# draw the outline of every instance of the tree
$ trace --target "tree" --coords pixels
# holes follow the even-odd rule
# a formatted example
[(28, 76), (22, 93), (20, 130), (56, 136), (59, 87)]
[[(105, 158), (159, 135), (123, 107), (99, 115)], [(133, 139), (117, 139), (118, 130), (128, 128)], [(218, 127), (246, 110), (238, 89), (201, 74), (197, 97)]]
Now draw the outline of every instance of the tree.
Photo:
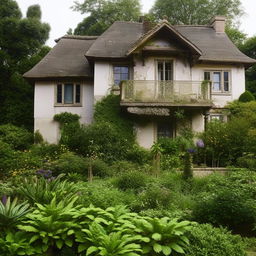
[(17, 125), (22, 125), (32, 129), (33, 125), (33, 87), (22, 78), (22, 74), (34, 66), (49, 50), (49, 48), (42, 47), (48, 38), (50, 29), (49, 25), (40, 21), (41, 13), (40, 7), (37, 5), (29, 7), (26, 18), (22, 18), (21, 12), (16, 2), (12, 0), (1, 0), (0, 11), (0, 104), (0, 123), (11, 123)]
[(156, 0), (155, 4), (150, 12), (158, 19), (162, 19), (166, 15), (168, 19), (171, 24), (208, 24), (213, 16), (218, 15), (225, 15), (230, 23), (236, 23), (238, 19), (242, 16), (243, 12), (240, 0)]
[(75, 2), (75, 6), (72, 8), (76, 11), (78, 11), (84, 14), (90, 14), (82, 22), (78, 24), (77, 28), (75, 29), (74, 34), (85, 35), (99, 35), (103, 33), (106, 29), (116, 21), (138, 21), (139, 17), (141, 14), (141, 8), (139, 0), (85, 0), (83, 3)]
[[(255, 97), (256, 95), (256, 65), (253, 65), (253, 66), (246, 70), (246, 89), (251, 92)], [(242, 52), (248, 56), (252, 58), (256, 59), (256, 36), (249, 38), (239, 47)]]

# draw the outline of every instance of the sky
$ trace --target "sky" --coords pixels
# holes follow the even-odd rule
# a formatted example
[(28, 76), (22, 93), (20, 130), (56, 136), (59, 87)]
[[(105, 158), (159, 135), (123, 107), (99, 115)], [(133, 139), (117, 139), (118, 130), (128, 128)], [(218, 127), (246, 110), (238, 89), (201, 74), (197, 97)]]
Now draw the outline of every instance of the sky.
[[(39, 4), (41, 6), (42, 14), (42, 21), (50, 24), (51, 28), (50, 37), (46, 44), (52, 47), (55, 45), (54, 40), (66, 34), (69, 28), (74, 29), (78, 23), (82, 21), (85, 16), (80, 14), (79, 12), (75, 12), (70, 8), (73, 4), (74, 0), (16, 0), (23, 13), (25, 17), (28, 6), (35, 4)], [(240, 29), (244, 32), (250, 37), (256, 35), (256, 17), (255, 13), (256, 5), (256, 0), (241, 0), (244, 10), (246, 14), (244, 16), (241, 20), (241, 24)], [(143, 12), (147, 12), (152, 6), (155, 0), (141, 0), (142, 8)], [(82, 0), (78, 0), (78, 2), (83, 2)]]

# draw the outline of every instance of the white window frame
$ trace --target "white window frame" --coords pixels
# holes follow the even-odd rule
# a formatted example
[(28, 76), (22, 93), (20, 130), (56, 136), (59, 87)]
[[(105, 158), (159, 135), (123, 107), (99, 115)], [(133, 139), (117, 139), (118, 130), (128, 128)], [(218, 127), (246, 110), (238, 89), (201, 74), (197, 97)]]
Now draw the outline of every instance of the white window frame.
[[(217, 95), (230, 95), (232, 91), (232, 74), (230, 69), (205, 69), (203, 75), (204, 78), (205, 72), (209, 72), (210, 74), (210, 80), (212, 84), (211, 93), (212, 95), (216, 94)], [(214, 91), (213, 89), (213, 85), (214, 81), (213, 80), (213, 76), (214, 72), (220, 72), (221, 74), (221, 79), (220, 84), (221, 86), (221, 90), (217, 91)], [(228, 72), (229, 90), (227, 91), (224, 90), (224, 72)]]
[(175, 59), (173, 58), (158, 58), (156, 59), (155, 60), (155, 81), (159, 81), (158, 72), (158, 63), (161, 62), (172, 62), (172, 80), (168, 80), (170, 81), (174, 81), (175, 79)]
[[(55, 87), (55, 106), (61, 106), (68, 107), (72, 106), (77, 107), (81, 107), (82, 105), (82, 87), (81, 83), (63, 82), (65, 83), (57, 83)], [(72, 85), (73, 87), (73, 102), (71, 103), (65, 103), (65, 85)], [(80, 102), (76, 102), (76, 91), (78, 86), (80, 86)], [(61, 102), (58, 102), (58, 87), (60, 84), (62, 92), (61, 98), (62, 96)]]

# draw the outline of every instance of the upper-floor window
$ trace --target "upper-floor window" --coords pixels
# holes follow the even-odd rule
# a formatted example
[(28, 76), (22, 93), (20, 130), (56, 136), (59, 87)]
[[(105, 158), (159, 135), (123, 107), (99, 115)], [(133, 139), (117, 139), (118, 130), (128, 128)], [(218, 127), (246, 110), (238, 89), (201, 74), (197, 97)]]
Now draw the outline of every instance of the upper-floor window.
[(212, 92), (218, 92), (225, 93), (230, 92), (231, 88), (230, 77), (230, 71), (205, 71), (204, 74), (204, 80), (208, 80), (212, 82)]
[(116, 85), (120, 85), (120, 82), (124, 80), (128, 80), (129, 78), (129, 67), (127, 66), (114, 66), (113, 68), (114, 80), (114, 84)]
[(158, 60), (157, 63), (157, 80), (164, 81), (173, 80), (173, 61), (171, 60)]
[(77, 105), (81, 104), (81, 88), (80, 84), (65, 83), (63, 84), (58, 84), (57, 86), (56, 99), (56, 103), (59, 104), (75, 105), (76, 103)]

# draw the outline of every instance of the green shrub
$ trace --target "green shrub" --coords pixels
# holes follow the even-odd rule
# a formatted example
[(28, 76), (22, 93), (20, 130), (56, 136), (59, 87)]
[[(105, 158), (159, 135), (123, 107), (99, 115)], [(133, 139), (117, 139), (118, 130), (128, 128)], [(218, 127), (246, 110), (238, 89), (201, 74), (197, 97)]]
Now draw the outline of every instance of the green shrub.
[(253, 199), (246, 198), (244, 193), (239, 191), (236, 189), (223, 189), (219, 188), (219, 192), (215, 194), (205, 193), (200, 194), (201, 200), (198, 199), (193, 210), (193, 215), (195, 220), (202, 223), (210, 223), (217, 226), (224, 226), (238, 233), (247, 235), (252, 234), (256, 221), (256, 204)]
[[(92, 168), (93, 176), (101, 177), (102, 178), (110, 176), (112, 176), (113, 172), (107, 164), (102, 160), (98, 158), (95, 158), (91, 163)], [(85, 159), (87, 160), (86, 165), (86, 170), (88, 170), (89, 164), (90, 159)]]
[(86, 178), (87, 176), (87, 168), (86, 163), (87, 165), (87, 160), (84, 158), (79, 156), (74, 153), (70, 152), (68, 152), (61, 155), (60, 155), (58, 159), (47, 164), (47, 169), (49, 169), (56, 175), (63, 173), (67, 174), (68, 173), (78, 173), (83, 174)]
[(163, 170), (170, 171), (174, 169), (178, 169), (182, 168), (183, 163), (180, 157), (176, 155), (164, 155), (162, 156), (161, 165), (161, 169)]
[(141, 172), (137, 171), (129, 171), (121, 174), (117, 177), (115, 183), (118, 188), (122, 190), (135, 190), (137, 191), (142, 189), (146, 186), (148, 178), (147, 175)]
[(132, 141), (127, 140), (111, 123), (107, 122), (96, 123), (86, 126), (79, 126), (75, 123), (68, 125), (64, 128), (60, 142), (67, 146), (70, 150), (87, 157), (89, 157), (96, 154), (99, 157), (104, 158), (105, 161), (112, 162), (118, 160), (122, 160), (126, 159), (127, 153), (132, 147)]
[(42, 135), (39, 130), (36, 130), (34, 133), (34, 143), (36, 144), (40, 144), (44, 142), (43, 136)]
[(91, 183), (84, 183), (80, 188), (80, 193), (79, 201), (83, 206), (87, 207), (91, 204), (92, 204), (96, 207), (106, 208), (111, 206), (122, 205), (131, 205), (131, 204), (136, 198), (134, 194), (133, 193), (125, 192), (121, 191), (116, 188), (110, 183), (106, 181), (96, 180), (95, 180)]
[(135, 144), (128, 150), (126, 158), (129, 161), (142, 165), (149, 162), (151, 160), (151, 156), (150, 151), (143, 148), (136, 144)]
[(7, 125), (0, 125), (0, 140), (10, 145), (11, 145), (11, 147), (17, 150), (24, 150), (29, 148), (33, 142), (33, 134), (27, 131), (26, 129), (9, 124), (5, 124)]
[(133, 123), (129, 118), (129, 117), (125, 115), (125, 113), (121, 111), (120, 102), (120, 96), (119, 96), (111, 94), (102, 99), (102, 100), (97, 102), (95, 106), (94, 118), (96, 123), (109, 123), (119, 132), (121, 137), (122, 137), (129, 141), (133, 142), (135, 141), (135, 137), (133, 131)]
[(78, 122), (80, 118), (80, 116), (76, 114), (74, 114), (67, 112), (62, 112), (64, 113), (56, 114), (55, 114), (53, 119), (55, 119), (53, 120), (59, 122), (61, 126), (66, 125), (72, 123), (78, 123)]
[(137, 204), (137, 211), (139, 211), (147, 209), (168, 209), (170, 205), (172, 197), (171, 196), (171, 192), (169, 189), (162, 187), (157, 184), (150, 184), (138, 195)]
[(245, 92), (240, 95), (239, 100), (239, 101), (244, 103), (247, 102), (254, 101), (255, 99), (254, 95), (249, 91), (246, 90)]
[(254, 154), (248, 154), (244, 156), (237, 159), (237, 163), (239, 167), (246, 168), (251, 169), (249, 170), (254, 170), (255, 172), (256, 168), (256, 159)]
[(186, 254), (188, 256), (230, 256), (246, 256), (243, 243), (241, 237), (232, 235), (231, 233), (222, 228), (214, 228), (208, 224), (200, 225), (198, 224), (188, 231), (187, 235), (190, 242), (185, 248)]

